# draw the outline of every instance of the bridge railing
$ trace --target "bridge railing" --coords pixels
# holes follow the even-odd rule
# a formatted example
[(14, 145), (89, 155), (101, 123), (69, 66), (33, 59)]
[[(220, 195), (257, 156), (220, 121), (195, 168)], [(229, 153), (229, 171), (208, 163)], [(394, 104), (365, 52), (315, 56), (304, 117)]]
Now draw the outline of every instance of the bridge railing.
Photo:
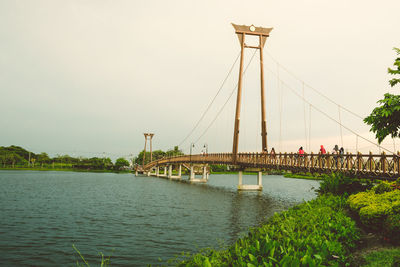
[(236, 161), (231, 153), (212, 153), (208, 154), (184, 155), (165, 158), (151, 162), (144, 166), (144, 169), (149, 169), (159, 165), (163, 165), (183, 163), (214, 164), (236, 165), (244, 167), (254, 167), (268, 169), (277, 169), (295, 171), (311, 172), (328, 173), (338, 171), (354, 175), (369, 177), (386, 177), (393, 178), (400, 177), (400, 154), (395, 155), (377, 154), (360, 154), (362, 153), (353, 154), (349, 153), (345, 154), (315, 154), (279, 153), (274, 154), (264, 153), (237, 153)]

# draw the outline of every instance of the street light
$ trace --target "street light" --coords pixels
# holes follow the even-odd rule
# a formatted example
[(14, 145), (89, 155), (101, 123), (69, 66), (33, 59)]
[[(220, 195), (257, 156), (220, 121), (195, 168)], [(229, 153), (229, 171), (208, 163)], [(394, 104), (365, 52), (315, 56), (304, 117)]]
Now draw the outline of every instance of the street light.
[(206, 142), (206, 145), (205, 143), (203, 147), (206, 155), (208, 154), (208, 145)]
[(191, 163), (192, 149), (193, 147), (194, 149), (194, 143), (191, 143), (190, 148), (190, 161)]

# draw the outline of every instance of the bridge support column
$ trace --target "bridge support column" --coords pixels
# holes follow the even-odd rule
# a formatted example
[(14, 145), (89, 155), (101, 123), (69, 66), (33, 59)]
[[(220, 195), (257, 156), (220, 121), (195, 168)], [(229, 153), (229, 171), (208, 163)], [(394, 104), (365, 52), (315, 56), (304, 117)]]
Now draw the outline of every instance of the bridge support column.
[(258, 172), (257, 179), (257, 185), (262, 188), (262, 172), (260, 172), (262, 171)]
[(208, 178), (207, 165), (204, 165), (203, 168), (203, 178), (204, 180), (208, 180)]
[(150, 177), (151, 171), (147, 171), (146, 174), (149, 178), (149, 175)]
[(243, 178), (243, 173), (244, 172), (240, 171), (238, 173), (238, 189), (240, 190), (242, 186)]
[(163, 172), (164, 176), (167, 176), (167, 167), (164, 167), (164, 174)]
[(168, 178), (171, 178), (172, 176), (172, 165), (169, 165), (168, 172)]
[(241, 191), (261, 191), (262, 189), (262, 172), (260, 171), (258, 172), (257, 177), (257, 184), (255, 185), (244, 185), (243, 182), (243, 172), (241, 171), (240, 170), (238, 175), (239, 177), (238, 186), (238, 190)]
[(156, 168), (156, 176), (159, 177), (159, 172), (160, 170), (158, 165)]
[(181, 176), (182, 172), (182, 168), (181, 164), (179, 164), (178, 171), (178, 177), (181, 178), (182, 174)]
[(194, 167), (192, 166), (194, 165), (190, 166), (190, 180), (194, 180), (195, 178)]

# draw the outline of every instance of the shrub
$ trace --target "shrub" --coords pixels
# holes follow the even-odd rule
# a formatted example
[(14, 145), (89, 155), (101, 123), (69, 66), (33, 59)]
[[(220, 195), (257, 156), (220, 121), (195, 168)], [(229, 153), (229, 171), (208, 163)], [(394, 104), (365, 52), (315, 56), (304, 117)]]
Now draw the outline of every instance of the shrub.
[(267, 223), (256, 229), (252, 229), (246, 237), (240, 239), (226, 250), (218, 251), (210, 249), (203, 253), (193, 255), (189, 258), (175, 264), (182, 266), (309, 266), (332, 265), (343, 265), (347, 260), (351, 249), (355, 247), (355, 241), (359, 239), (359, 234), (355, 226), (355, 222), (345, 215), (344, 210), (346, 199), (336, 196), (321, 196), (314, 200), (292, 208), (287, 211), (274, 215)]
[(348, 201), (350, 209), (359, 215), (360, 220), (363, 225), (372, 230), (381, 232), (390, 239), (396, 243), (400, 242), (400, 190), (393, 190), (389, 192), (385, 192), (380, 194), (375, 194), (375, 188), (367, 192), (362, 192), (349, 197)]
[(335, 195), (352, 194), (370, 189), (372, 187), (372, 183), (368, 182), (364, 185), (358, 180), (347, 176), (341, 173), (332, 173), (331, 175), (325, 176), (323, 181), (320, 184), (320, 188), (316, 191), (320, 194), (330, 193)]
[(383, 194), (383, 193), (392, 191), (393, 189), (390, 183), (385, 181), (382, 181), (382, 182), (373, 188), (374, 192), (377, 194)]

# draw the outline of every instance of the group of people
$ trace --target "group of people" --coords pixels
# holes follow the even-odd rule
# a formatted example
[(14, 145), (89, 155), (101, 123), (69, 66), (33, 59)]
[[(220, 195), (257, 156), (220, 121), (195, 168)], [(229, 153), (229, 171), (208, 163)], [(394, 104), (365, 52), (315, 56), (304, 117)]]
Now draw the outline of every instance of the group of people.
[[(339, 149), (338, 145), (335, 145), (332, 150), (332, 155), (344, 155), (344, 148), (342, 147)], [(298, 155), (301, 157), (304, 157), (305, 152), (302, 146), (301, 146), (298, 151)], [(320, 147), (319, 154), (325, 154), (327, 153), (326, 150), (322, 144)], [(276, 149), (272, 148), (270, 154), (271, 156), (275, 156), (275, 150)]]
[[(332, 154), (335, 155), (343, 155), (344, 153), (344, 148), (342, 147), (339, 149), (338, 145), (336, 145), (333, 147)], [(326, 151), (323, 145), (321, 145), (320, 148), (319, 153), (322, 154), (326, 154)], [(302, 149), (302, 148), (303, 147), (299, 148)], [(300, 155), (300, 152), (299, 153)]]

